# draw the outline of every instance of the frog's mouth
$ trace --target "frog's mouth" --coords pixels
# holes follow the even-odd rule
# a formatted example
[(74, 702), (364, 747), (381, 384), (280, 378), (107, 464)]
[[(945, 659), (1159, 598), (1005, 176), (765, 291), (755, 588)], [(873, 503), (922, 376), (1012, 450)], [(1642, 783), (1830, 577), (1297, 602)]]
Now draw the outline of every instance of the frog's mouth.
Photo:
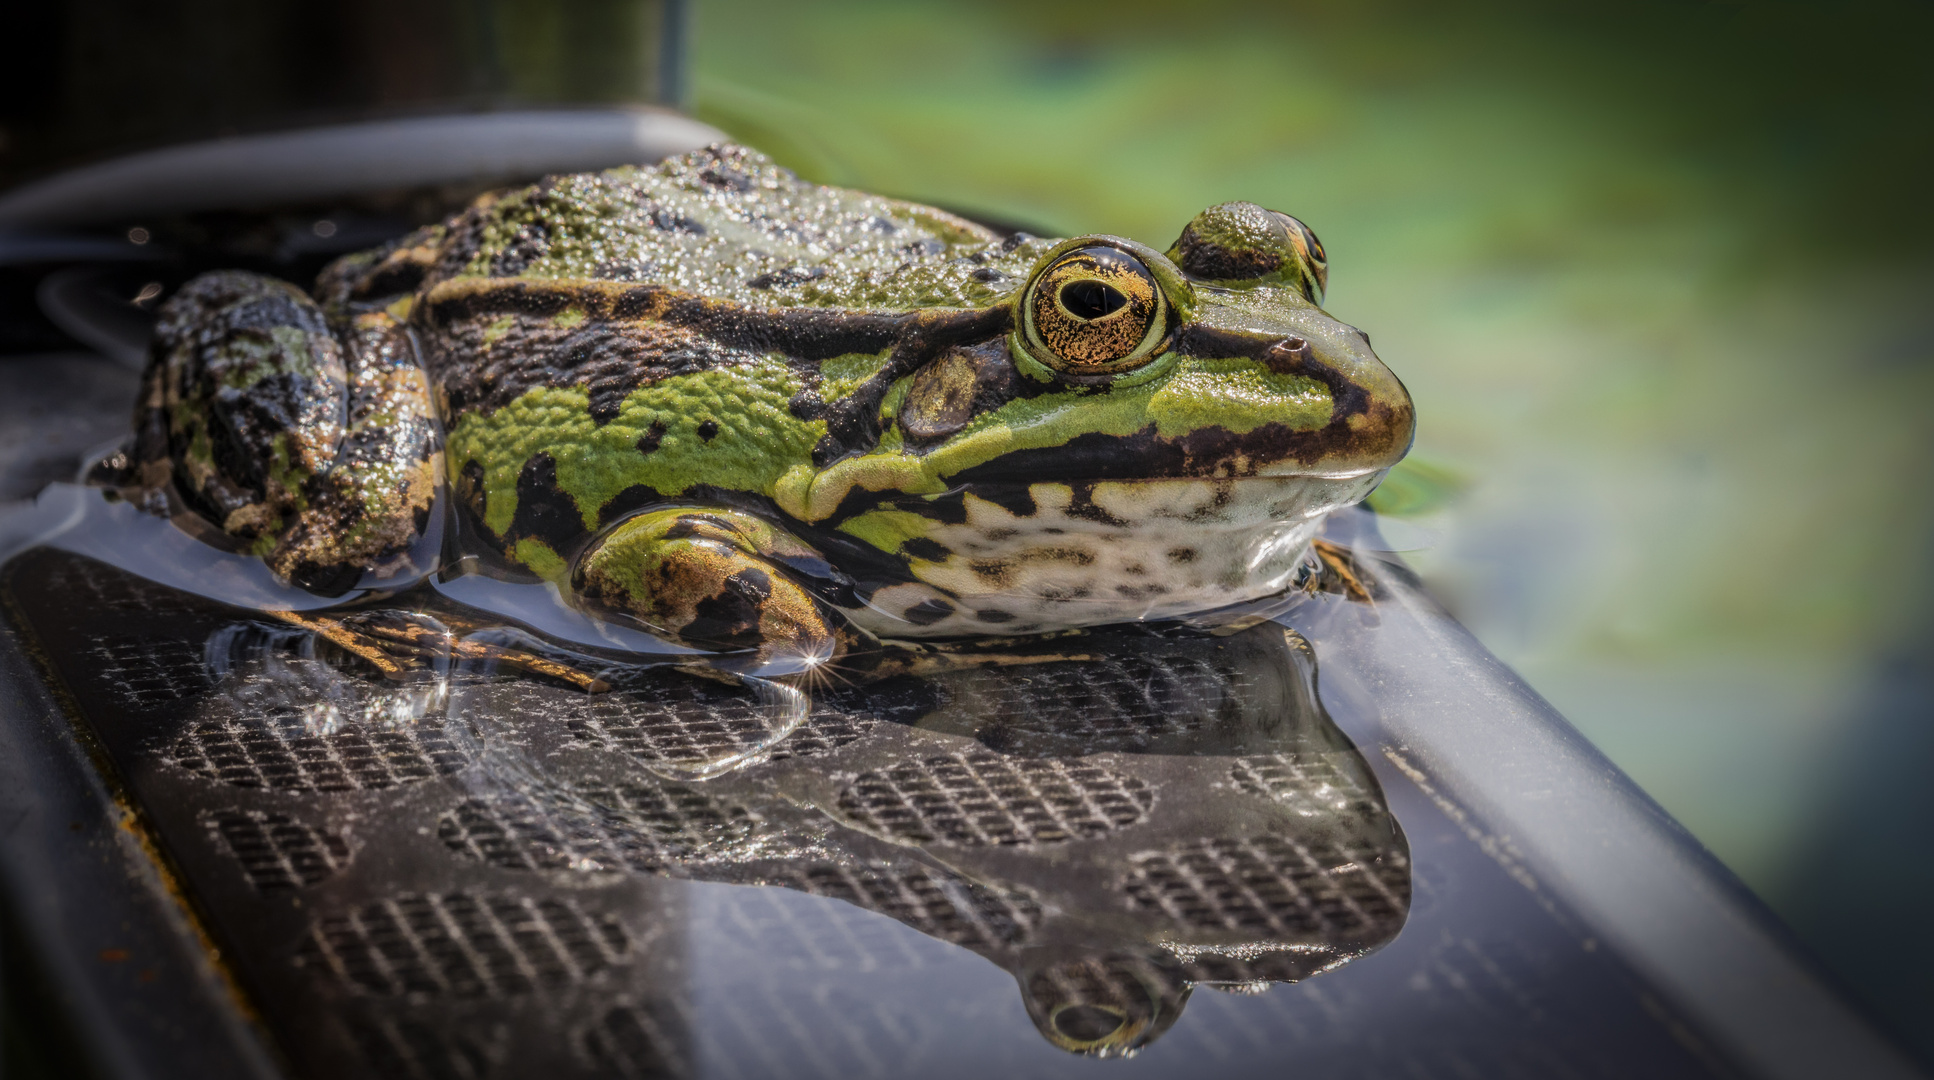
[(1393, 405), (1377, 401), (1348, 414), (1338, 406), (1327, 425), (1311, 429), (1273, 421), (1239, 432), (1213, 423), (1164, 437), (1153, 423), (1126, 435), (1087, 432), (1055, 446), (1016, 449), (946, 477), (951, 485), (1032, 482), (1050, 477), (1071, 483), (1287, 478), (1338, 480), (1380, 476), (1406, 455), (1414, 437), (1414, 412), (1406, 399)]

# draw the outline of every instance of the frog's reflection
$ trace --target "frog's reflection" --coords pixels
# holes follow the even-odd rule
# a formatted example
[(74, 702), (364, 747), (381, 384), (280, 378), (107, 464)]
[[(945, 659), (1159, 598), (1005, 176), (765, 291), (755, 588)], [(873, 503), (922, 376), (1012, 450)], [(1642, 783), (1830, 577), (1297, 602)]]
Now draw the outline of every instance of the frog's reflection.
[(1097, 1057), (1129, 1054), (1155, 1040), (1178, 1018), (1195, 985), (1248, 993), (1331, 969), (1394, 939), (1409, 907), (1408, 847), (1362, 757), (1325, 714), (1315, 690), (1315, 658), (1301, 636), (1267, 625), (1224, 638), (1113, 632), (1089, 649), (1108, 660), (956, 673), (936, 678), (942, 703), (917, 721), (918, 728), (976, 740), (1008, 757), (1087, 761), (1118, 779), (1085, 785), (1088, 799), (1142, 789), (1149, 808), (1133, 825), (1059, 845), (1037, 845), (1024, 858), (990, 845), (929, 843), (919, 849), (973, 880), (1028, 891), (1046, 913), (1027, 945), (1002, 955), (979, 949), (1016, 975), (1031, 1019), (1052, 1044)]
[(1322, 711), (1311, 648), (1297, 634), (1266, 623), (1225, 637), (1112, 629), (1082, 638), (1083, 659), (957, 671), (818, 695), (808, 720), (762, 762), (704, 781), (656, 768), (702, 744), (727, 752), (758, 735), (757, 704), (727, 685), (657, 673), (599, 696), (525, 678), (486, 678), (455, 665), (444, 718), (435, 721), (471, 762), (445, 776), (462, 791), (433, 829), (447, 849), (492, 866), (552, 876), (642, 873), (787, 888), (847, 901), (978, 953), (1014, 975), (1030, 1019), (1050, 1043), (1083, 1056), (1127, 1056), (1158, 1039), (1177, 1020), (1197, 985), (1247, 994), (1330, 970), (1389, 942), (1405, 923), (1410, 895), (1407, 843), (1364, 759)]

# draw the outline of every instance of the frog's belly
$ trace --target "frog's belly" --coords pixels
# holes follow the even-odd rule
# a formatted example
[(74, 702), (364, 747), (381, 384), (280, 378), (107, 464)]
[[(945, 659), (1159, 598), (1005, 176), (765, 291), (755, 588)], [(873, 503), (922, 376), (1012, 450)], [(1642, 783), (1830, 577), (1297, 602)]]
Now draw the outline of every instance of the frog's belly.
[(1290, 586), (1324, 513), (1367, 495), (1380, 473), (1344, 477), (1271, 477), (1221, 481), (1173, 480), (1098, 483), (1080, 490), (1064, 484), (1030, 484), (1034, 513), (1014, 513), (1017, 500), (981, 498), (969, 489), (964, 523), (927, 521), (922, 543), (906, 545), (935, 557), (913, 560), (914, 581), (875, 591), (866, 608), (848, 613), (856, 623), (882, 637), (930, 637), (1029, 633), (1130, 621), (1175, 618), (1277, 594)]

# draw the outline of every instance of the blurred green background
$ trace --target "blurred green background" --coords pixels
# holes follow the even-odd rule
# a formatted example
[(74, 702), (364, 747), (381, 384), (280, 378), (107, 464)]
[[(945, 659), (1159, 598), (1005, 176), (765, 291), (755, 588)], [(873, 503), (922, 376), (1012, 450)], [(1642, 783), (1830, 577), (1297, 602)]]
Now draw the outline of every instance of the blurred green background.
[(1934, 952), (1921, 911), (1934, 897), (1927, 829), (1934, 824), (1934, 620), (1928, 615), (1934, 378), (1933, 64), (1928, 6), (1653, 3), (1597, 5), (1362, 3), (921, 3), (706, 0), (695, 9), (695, 112), (812, 178), (920, 199), (1042, 233), (1113, 232), (1164, 246), (1201, 207), (1239, 197), (1302, 216), (1331, 250), (1329, 311), (1370, 332), (1419, 405), (1418, 457), (1462, 479), (1459, 495), (1407, 524), (1412, 559), (1448, 605), (1777, 910), (1924, 1055), (1934, 1054)]

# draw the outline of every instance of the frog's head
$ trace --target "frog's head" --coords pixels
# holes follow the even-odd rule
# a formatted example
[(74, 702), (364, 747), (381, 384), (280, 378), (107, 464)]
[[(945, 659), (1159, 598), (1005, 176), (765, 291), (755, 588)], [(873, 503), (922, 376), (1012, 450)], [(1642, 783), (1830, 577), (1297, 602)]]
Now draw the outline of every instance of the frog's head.
[(1060, 241), (1038, 256), (1010, 300), (1011, 330), (1001, 348), (961, 351), (930, 366), (914, 383), (898, 417), (910, 443), (954, 483), (1302, 477), (1362, 480), (1357, 498), (1408, 451), (1414, 428), (1413, 406), (1403, 385), (1377, 358), (1366, 334), (1329, 316), (1319, 305), (1327, 279), (1325, 250), (1310, 229), (1294, 217), (1235, 201), (1211, 207), (1195, 217), (1165, 253), (1117, 236), (1095, 235)]

